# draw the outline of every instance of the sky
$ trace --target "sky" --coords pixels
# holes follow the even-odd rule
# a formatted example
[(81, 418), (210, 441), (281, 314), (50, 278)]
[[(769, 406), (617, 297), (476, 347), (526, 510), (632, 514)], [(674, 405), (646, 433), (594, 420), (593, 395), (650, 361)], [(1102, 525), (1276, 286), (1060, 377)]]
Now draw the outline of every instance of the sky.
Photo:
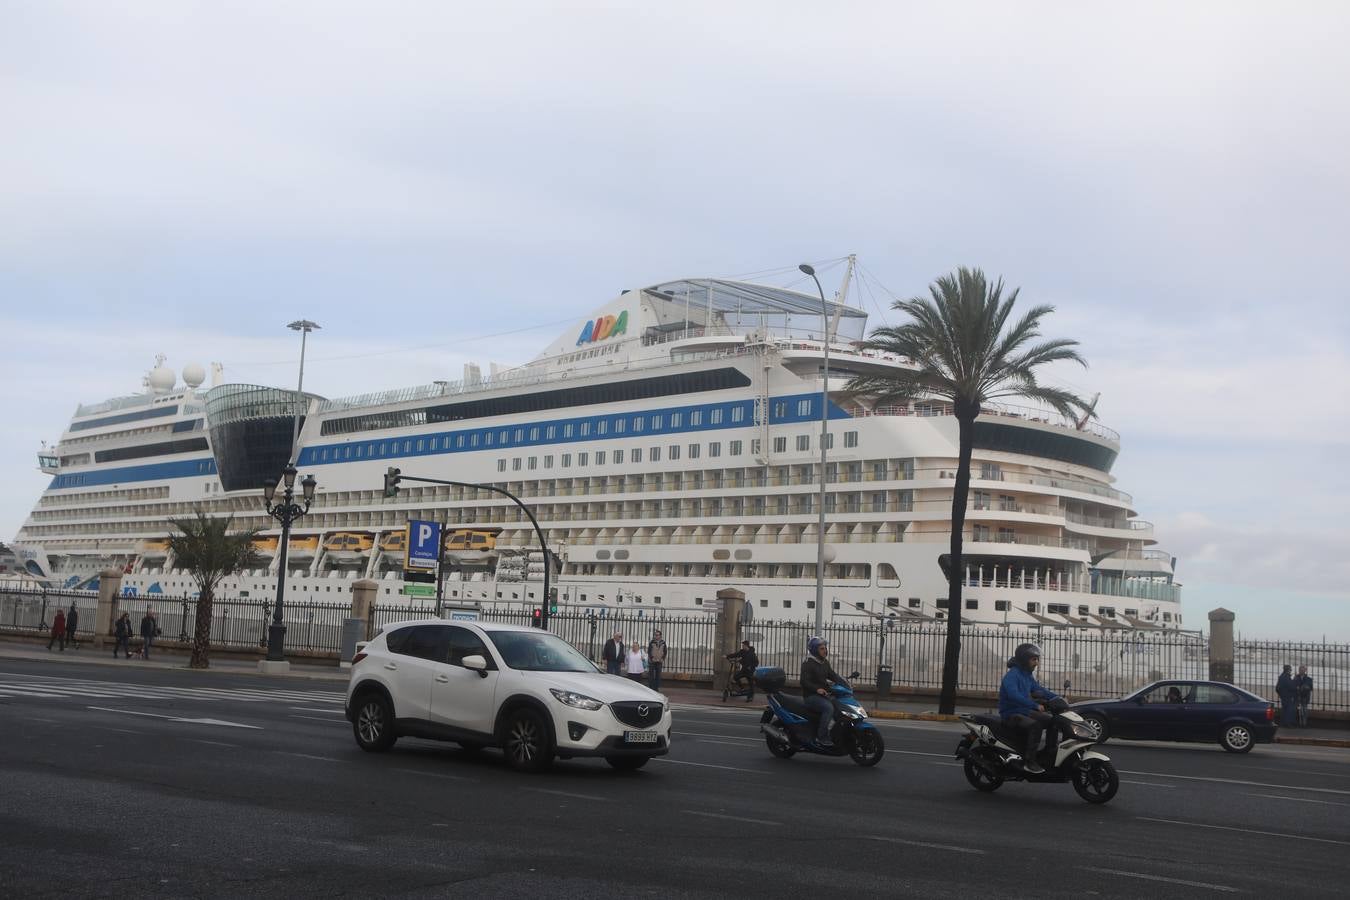
[(59, 437), (77, 404), (135, 392), (158, 352), (173, 366), (221, 361), (228, 381), (291, 385), (299, 346), (284, 324), (301, 316), (320, 322), (306, 357), (306, 389), (332, 397), (461, 377), (464, 362), (519, 364), (620, 290), (685, 276), (733, 276), (815, 262), (837, 283), (840, 257), (856, 252), (867, 277), (852, 295), (880, 325), (891, 298), (913, 296), (958, 265), (977, 266), (1021, 289), (1022, 302), (1054, 304), (1046, 334), (1077, 338), (1090, 367), (1054, 370), (1050, 380), (1100, 397), (1098, 416), (1124, 438), (1114, 474), (1178, 562), (1188, 626), (1224, 605), (1247, 636), (1350, 641), (1350, 403), (1350, 254), (1346, 253), (1350, 184), (1350, 7), (1333, 3), (701, 3), (131, 2), (0, 1), (0, 362), (10, 413), (0, 446), (0, 539), (12, 538), (49, 479), (36, 470), (36, 449)]

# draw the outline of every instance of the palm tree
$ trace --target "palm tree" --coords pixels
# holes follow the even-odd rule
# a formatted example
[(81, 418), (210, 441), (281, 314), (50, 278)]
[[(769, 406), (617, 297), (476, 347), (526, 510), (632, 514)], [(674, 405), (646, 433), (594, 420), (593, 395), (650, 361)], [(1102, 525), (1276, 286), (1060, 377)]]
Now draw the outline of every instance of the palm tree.
[(962, 546), (976, 418), (988, 401), (1012, 396), (1041, 402), (1066, 416), (1090, 409), (1082, 399), (1067, 391), (1038, 383), (1035, 370), (1044, 364), (1065, 360), (1087, 364), (1074, 348), (1078, 342), (1066, 339), (1040, 341), (1039, 323), (1054, 307), (1044, 305), (1033, 307), (1014, 322), (1011, 317), (1019, 290), (1013, 289), (1005, 298), (1002, 278), (989, 285), (982, 270), (962, 268), (930, 285), (930, 296), (895, 301), (892, 308), (907, 314), (911, 320), (899, 326), (876, 329), (862, 346), (904, 357), (913, 367), (880, 374), (858, 375), (849, 382), (849, 391), (880, 403), (905, 403), (918, 398), (945, 400), (952, 405), (959, 429), (959, 458), (952, 501), (946, 647), (939, 709), (945, 714), (954, 712), (959, 665), (963, 575)]
[(195, 668), (209, 668), (209, 653), (214, 591), (223, 578), (260, 563), (260, 558), (252, 546), (258, 532), (254, 530), (230, 533), (233, 517), (217, 518), (208, 517), (199, 507), (194, 518), (174, 519), (170, 522), (183, 533), (169, 537), (170, 548), (178, 564), (189, 571), (199, 590), (197, 602), (192, 651), (189, 666)]

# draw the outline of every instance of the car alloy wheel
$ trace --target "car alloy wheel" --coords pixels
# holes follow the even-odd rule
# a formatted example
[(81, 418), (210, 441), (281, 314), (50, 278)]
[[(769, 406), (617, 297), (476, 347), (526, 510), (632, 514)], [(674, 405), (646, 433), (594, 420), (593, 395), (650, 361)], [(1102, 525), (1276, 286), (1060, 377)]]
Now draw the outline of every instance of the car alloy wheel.
[(1226, 728), (1221, 739), (1221, 743), (1226, 751), (1237, 753), (1249, 752), (1252, 748), (1254, 743), (1252, 733), (1246, 725), (1236, 724)]
[(530, 710), (521, 710), (512, 716), (507, 727), (505, 745), (507, 759), (513, 767), (523, 771), (539, 771), (548, 766), (551, 761), (551, 752), (549, 747), (546, 726), (538, 714)]
[(359, 699), (354, 724), (354, 730), (357, 743), (361, 748), (370, 752), (379, 752), (389, 749), (396, 739), (392, 726), (392, 718), (387, 702), (377, 694), (366, 694)]

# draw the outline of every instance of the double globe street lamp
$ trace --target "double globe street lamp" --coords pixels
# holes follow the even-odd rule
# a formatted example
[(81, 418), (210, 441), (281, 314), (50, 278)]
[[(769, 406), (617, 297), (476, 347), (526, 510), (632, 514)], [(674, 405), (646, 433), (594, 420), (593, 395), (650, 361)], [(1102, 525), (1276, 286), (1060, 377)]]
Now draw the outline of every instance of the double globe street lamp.
[(280, 540), (278, 568), (278, 579), (273, 618), (268, 631), (266, 663), (285, 663), (284, 642), (286, 629), (283, 623), (283, 608), (285, 584), (287, 572), (286, 562), (291, 524), (307, 513), (314, 499), (317, 482), (312, 474), (306, 476), (301, 482), (303, 506), (297, 501), (294, 490), (297, 473), (296, 467), (288, 462), (282, 473), (283, 490), (279, 502), (276, 502), (277, 484), (270, 484), (263, 489), (266, 508), (269, 515), (281, 523), (282, 529)]

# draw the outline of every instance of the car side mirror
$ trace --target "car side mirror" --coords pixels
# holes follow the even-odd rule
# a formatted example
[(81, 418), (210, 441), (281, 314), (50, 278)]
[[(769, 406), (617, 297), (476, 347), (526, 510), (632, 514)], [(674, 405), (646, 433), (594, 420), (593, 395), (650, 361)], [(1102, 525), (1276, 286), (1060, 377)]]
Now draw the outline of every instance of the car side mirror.
[(462, 665), (466, 668), (477, 671), (481, 678), (487, 678), (487, 660), (481, 655), (476, 655), (465, 656), (462, 660)]

